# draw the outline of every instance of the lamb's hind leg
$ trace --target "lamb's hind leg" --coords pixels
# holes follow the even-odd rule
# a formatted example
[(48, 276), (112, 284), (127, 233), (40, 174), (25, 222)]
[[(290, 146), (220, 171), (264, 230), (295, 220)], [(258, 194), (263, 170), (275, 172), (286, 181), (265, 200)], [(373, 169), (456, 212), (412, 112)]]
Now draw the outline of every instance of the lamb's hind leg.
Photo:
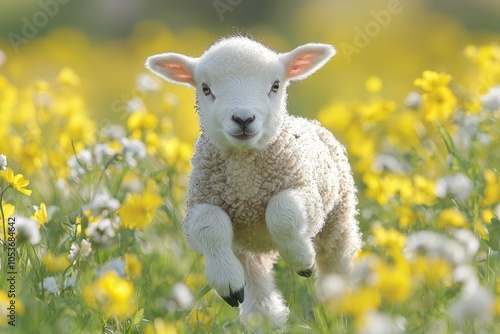
[(202, 253), (206, 258), (205, 274), (208, 282), (227, 303), (236, 308), (244, 299), (244, 272), (240, 262), (233, 252), (232, 248), (233, 234), (232, 224), (228, 215), (220, 208), (216, 206), (207, 204), (198, 204), (189, 211), (184, 224), (188, 242), (192, 248)]
[(339, 202), (336, 208), (328, 215), (324, 226), (322, 230), (314, 239), (317, 253), (316, 258), (316, 266), (318, 273), (317, 283), (320, 285), (323, 278), (330, 273), (344, 274), (348, 272), (353, 255), (361, 246), (361, 236), (358, 222), (356, 218), (357, 213), (356, 206), (357, 202), (354, 191), (346, 191)]
[(240, 316), (243, 323), (248, 329), (257, 328), (262, 328), (263, 322), (275, 327), (282, 328), (285, 324), (288, 317), (289, 311), (280, 293), (275, 287), (272, 267), (274, 262), (274, 256), (266, 255), (255, 255), (250, 253), (246, 253), (238, 256), (244, 268), (246, 285), (245, 286), (245, 300), (240, 309)]
[(299, 190), (289, 189), (281, 192), (271, 198), (266, 209), (266, 222), (270, 235), (277, 246), (280, 254), (284, 261), (295, 270), (301, 276), (309, 277), (312, 273), (312, 268), (314, 264), (315, 252), (313, 244), (308, 232), (308, 217), (305, 202), (305, 196), (303, 192)]

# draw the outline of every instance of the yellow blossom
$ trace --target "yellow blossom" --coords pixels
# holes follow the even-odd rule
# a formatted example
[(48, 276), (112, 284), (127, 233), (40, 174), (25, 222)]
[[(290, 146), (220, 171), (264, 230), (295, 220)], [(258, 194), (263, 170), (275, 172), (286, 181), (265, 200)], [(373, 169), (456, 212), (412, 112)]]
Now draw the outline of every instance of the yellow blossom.
[(140, 111), (136, 111), (129, 116), (127, 120), (127, 124), (130, 131), (150, 129), (154, 129), (158, 122), (158, 118), (153, 114), (148, 112)]
[(373, 227), (372, 231), (376, 245), (387, 249), (394, 250), (399, 250), (403, 248), (406, 242), (406, 236), (394, 229), (385, 229), (382, 225), (378, 225)]
[[(2, 216), (2, 212), (0, 210), (0, 223), (3, 223), (4, 219), (6, 221), (8, 221), (6, 220), (14, 215), (15, 209), (14, 205), (7, 203), (6, 202), (2, 200), (2, 204), (3, 212), (4, 216)], [(3, 232), (1, 234), (3, 237)]]
[(423, 94), (424, 107), (425, 113), (425, 120), (430, 122), (437, 121), (442, 123), (449, 119), (456, 111), (457, 100), (452, 91), (447, 87), (437, 87), (437, 88), (428, 93)]
[(141, 275), (142, 269), (142, 264), (137, 255), (133, 254), (125, 254), (125, 263), (126, 273), (128, 277), (135, 277)]
[(86, 304), (94, 309), (98, 307), (103, 310), (106, 317), (116, 317), (121, 319), (131, 315), (136, 311), (137, 307), (136, 303), (133, 299), (134, 291), (134, 285), (129, 281), (120, 277), (114, 270), (107, 270), (104, 274), (97, 279), (91, 284), (87, 286), (83, 289), (83, 299)]
[(80, 81), (80, 79), (76, 73), (70, 68), (68, 67), (64, 67), (60, 72), (57, 78), (58, 82), (69, 85), (74, 86), (78, 85)]
[(376, 76), (371, 76), (373, 77), (370, 77), (366, 80), (365, 85), (366, 90), (370, 93), (378, 93), (382, 88), (382, 82), (380, 78)]
[(399, 218), (399, 226), (402, 228), (407, 228), (413, 225), (417, 220), (417, 216), (415, 212), (411, 207), (407, 206), (402, 206), (397, 209), (397, 213)]
[(120, 208), (117, 212), (121, 219), (122, 226), (131, 229), (142, 229), (148, 226), (154, 218), (154, 212), (163, 202), (161, 197), (153, 192), (145, 191), (142, 195), (134, 194), (131, 195)]
[(36, 210), (34, 214), (31, 218), (32, 219), (36, 221), (41, 225), (44, 225), (46, 222), (48, 218), (48, 214), (46, 209), (46, 205), (43, 203), (41, 203), (39, 208)]
[(43, 259), (43, 262), (45, 266), (49, 272), (61, 272), (65, 270), (70, 264), (70, 262), (66, 254), (54, 255), (51, 252), (47, 253)]
[(193, 331), (197, 329), (205, 331), (210, 330), (212, 327), (214, 317), (215, 313), (213, 308), (209, 307), (204, 309), (195, 309), (190, 312), (189, 322), (190, 326)]
[(441, 212), (438, 219), (438, 223), (440, 228), (452, 227), (459, 228), (469, 228), (469, 226), (468, 222), (466, 218), (462, 213), (455, 209), (446, 209), (442, 211)]
[(153, 323), (148, 323), (144, 328), (144, 334), (177, 334), (177, 331), (174, 325), (170, 323), (166, 323), (163, 319), (159, 318), (155, 318)]
[(7, 167), (5, 172), (2, 172), (3, 175), (4, 173), (4, 177), (11, 187), (24, 194), (28, 196), (32, 194), (32, 190), (25, 189), (25, 187), (29, 185), (30, 181), (23, 178), (25, 177), (21, 174), (16, 174), (15, 176), (13, 170), (9, 167)]
[(407, 300), (410, 296), (412, 289), (412, 280), (410, 267), (406, 260), (403, 256), (397, 256), (393, 264), (389, 264), (380, 262), (375, 266), (375, 270), (378, 280), (376, 285), (378, 288), (382, 298), (390, 302), (401, 302)]
[(411, 270), (412, 274), (415, 279), (415, 282), (424, 282), (430, 285), (434, 285), (440, 283), (447, 283), (446, 281), (452, 271), (450, 264), (444, 259), (440, 257), (436, 258), (429, 258), (425, 256), (421, 255), (417, 255), (411, 262)]
[(432, 71), (427, 70), (422, 73), (422, 77), (415, 80), (414, 85), (419, 87), (423, 89), (428, 92), (435, 90), (437, 88), (444, 87), (448, 85), (452, 78), (451, 76), (443, 72), (439, 73)]
[(24, 314), (24, 306), (22, 302), (17, 298), (15, 298), (9, 297), (9, 293), (3, 290), (0, 290), (0, 327), (4, 326), (8, 326), (8, 321), (10, 320), (9, 316), (9, 312), (8, 308), (12, 305), (12, 301), (13, 302), (15, 306), (15, 310), (17, 314)]
[(347, 292), (343, 297), (336, 301), (332, 301), (329, 305), (336, 311), (343, 314), (358, 317), (366, 312), (374, 310), (378, 308), (381, 302), (381, 298), (379, 293), (376, 288), (368, 287), (364, 286)]
[(484, 172), (484, 177), (486, 182), (486, 186), (484, 190), (484, 195), (481, 202), (482, 205), (485, 206), (491, 205), (500, 202), (500, 180), (497, 173), (490, 169), (489, 169)]

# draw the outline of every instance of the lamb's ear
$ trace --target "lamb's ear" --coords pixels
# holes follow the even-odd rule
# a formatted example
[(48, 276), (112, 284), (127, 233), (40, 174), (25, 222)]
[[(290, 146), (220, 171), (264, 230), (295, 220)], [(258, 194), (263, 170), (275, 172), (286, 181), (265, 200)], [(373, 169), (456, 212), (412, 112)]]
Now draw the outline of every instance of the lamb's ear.
[(195, 87), (196, 83), (194, 77), (194, 69), (198, 59), (175, 53), (165, 53), (163, 54), (153, 55), (148, 58), (145, 64), (146, 67), (156, 74), (170, 82)]
[(307, 77), (323, 66), (330, 58), (336, 54), (336, 50), (333, 46), (325, 44), (310, 43), (298, 47), (291, 51), (280, 55), (280, 59), (285, 68), (285, 75), (287, 80), (301, 80)]

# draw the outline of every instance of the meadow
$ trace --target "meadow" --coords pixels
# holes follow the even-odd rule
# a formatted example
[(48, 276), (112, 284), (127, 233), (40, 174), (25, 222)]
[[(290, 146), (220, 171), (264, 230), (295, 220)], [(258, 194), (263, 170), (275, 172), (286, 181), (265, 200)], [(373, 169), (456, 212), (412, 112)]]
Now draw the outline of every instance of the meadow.
[[(245, 331), (237, 318), (238, 310), (230, 307), (207, 286), (204, 276), (204, 258), (187, 247), (181, 225), (194, 140), (199, 132), (192, 91), (161, 82), (140, 68), (149, 50), (141, 51), (125, 61), (111, 45), (96, 45), (79, 32), (65, 28), (29, 45), (35, 53), (22, 53), (0, 65), (0, 236), (1, 242), (0, 333), (240, 333)], [(464, 46), (457, 64), (463, 64), (457, 74), (424, 68), (403, 87), (412, 87), (403, 94), (387, 89), (381, 77), (375, 75), (362, 79), (364, 99), (358, 101), (334, 99), (305, 115), (316, 118), (346, 145), (359, 191), (359, 218), (365, 246), (354, 258), (350, 277), (332, 275), (319, 290), (328, 301), (320, 303), (315, 296), (314, 279), (300, 278), (281, 261), (277, 265), (276, 281), (291, 309), (287, 333), (500, 333), (500, 48), (496, 43)], [(147, 38), (150, 49), (170, 49), (186, 40), (201, 47), (208, 36), (197, 30), (178, 37), (157, 23), (149, 22), (138, 28), (128, 45), (133, 46)], [(107, 54), (114, 58), (113, 69), (133, 67), (127, 75), (136, 78), (133, 85), (104, 96), (93, 94), (109, 88), (90, 78), (86, 69), (93, 63), (93, 74), (104, 68), (102, 58)], [(26, 61), (53, 49), (59, 50), (47, 66), (58, 69), (56, 76), (33, 79), (22, 78)], [(328, 96), (326, 80), (317, 81), (313, 90)], [(266, 333), (274, 331), (257, 322), (256, 331)], [(299, 106), (307, 104), (308, 94), (297, 96)], [(107, 104), (108, 108), (98, 115), (93, 108)], [(146, 36), (153, 26), (158, 34)], [(90, 55), (84, 64), (82, 54)], [(63, 47), (63, 40), (72, 42)]]

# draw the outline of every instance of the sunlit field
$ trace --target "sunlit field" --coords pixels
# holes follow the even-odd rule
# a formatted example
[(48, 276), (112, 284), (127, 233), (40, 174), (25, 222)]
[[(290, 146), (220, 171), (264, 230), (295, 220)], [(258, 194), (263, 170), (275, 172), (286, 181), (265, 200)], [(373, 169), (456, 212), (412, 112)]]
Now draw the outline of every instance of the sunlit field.
[[(188, 247), (181, 226), (194, 141), (199, 132), (193, 90), (160, 81), (142, 67), (147, 55), (171, 50), (197, 56), (221, 34), (196, 28), (175, 32), (163, 22), (146, 20), (136, 25), (129, 35), (111, 42), (96, 41), (74, 27), (62, 27), (13, 46), (6, 33), (0, 36), (0, 238), (1, 242), (0, 333), (244, 333), (237, 309), (230, 307), (206, 284), (203, 257)], [(430, 22), (441, 22), (442, 30), (431, 37), (442, 48), (434, 54), (417, 54), (411, 40), (404, 40), (391, 50), (391, 35), (411, 31), (413, 22), (398, 22), (396, 10), (391, 18), (398, 29), (379, 23), (380, 35), (372, 35), (365, 47), (356, 42), (356, 26), (364, 30), (375, 15), (339, 30), (337, 38), (334, 31), (318, 31), (323, 18), (320, 6), (304, 7), (293, 19), (299, 25), (305, 22), (300, 41), (320, 41), (336, 45), (338, 53), (322, 71), (290, 89), (289, 112), (318, 120), (347, 147), (358, 190), (360, 221), (364, 246), (355, 256), (350, 276), (331, 275), (317, 291), (327, 302), (318, 301), (314, 278), (299, 277), (281, 261), (276, 265), (276, 282), (290, 308), (287, 333), (500, 333), (500, 34), (467, 33), (446, 17), (432, 16)], [(283, 52), (297, 46), (271, 29), (258, 28), (254, 37)], [(366, 55), (378, 41), (387, 51), (372, 50), (387, 70)], [(270, 333), (276, 331), (256, 322), (257, 332)], [(446, 66), (433, 62), (434, 57), (450, 60)], [(409, 35), (427, 34), (429, 27)], [(356, 94), (347, 93), (355, 85)], [(109, 75), (117, 76), (110, 84)]]

